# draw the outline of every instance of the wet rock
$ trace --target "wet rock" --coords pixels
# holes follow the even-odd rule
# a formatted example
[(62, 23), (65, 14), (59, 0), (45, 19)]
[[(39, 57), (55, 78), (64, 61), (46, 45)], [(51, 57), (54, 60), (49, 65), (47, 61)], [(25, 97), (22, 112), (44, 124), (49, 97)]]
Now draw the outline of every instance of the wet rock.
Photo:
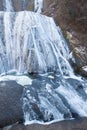
[(33, 103), (32, 102), (32, 107), (33, 111), (37, 114), (37, 120), (44, 120), (44, 117), (39, 108), (37, 104)]
[(70, 113), (64, 113), (64, 119), (69, 119), (70, 117)]
[(2, 0), (0, 0), (0, 10), (2, 10), (3, 6), (2, 2), (4, 1)]
[(21, 98), (22, 98), (23, 87), (18, 84), (14, 81), (1, 81), (0, 84), (0, 127), (1, 127), (12, 124), (17, 122), (21, 122), (23, 121), (23, 117), (22, 104)]
[(76, 111), (71, 110), (72, 115), (72, 119), (73, 118), (77, 119), (81, 117), (77, 114), (79, 113), (74, 112)]
[(20, 11), (25, 10), (34, 11), (34, 0), (25, 0), (24, 2), (20, 0), (19, 1), (17, 0), (13, 0), (13, 4), (15, 12), (16, 11)]
[(87, 72), (84, 70), (82, 68), (79, 64), (78, 66), (77, 60), (75, 64), (73, 61), (70, 61), (72, 67), (73, 67), (75, 74), (79, 74), (82, 75), (82, 76), (87, 78)]
[(17, 0), (13, 0), (13, 6), (15, 11), (22, 11), (23, 10), (22, 7), (22, 2), (19, 0), (19, 1)]
[[(34, 0), (11, 0), (12, 2), (12, 4), (14, 11), (24, 11), (22, 10), (34, 11)], [(0, 0), (0, 11), (4, 10), (4, 8), (5, 4), (3, 0)]]

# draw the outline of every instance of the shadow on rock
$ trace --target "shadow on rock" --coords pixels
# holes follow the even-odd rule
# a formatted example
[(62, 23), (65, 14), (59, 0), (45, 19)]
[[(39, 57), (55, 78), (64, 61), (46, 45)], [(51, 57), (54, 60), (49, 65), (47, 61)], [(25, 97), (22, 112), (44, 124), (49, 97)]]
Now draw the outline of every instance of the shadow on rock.
[(21, 122), (23, 119), (22, 103), (21, 99), (23, 90), (23, 87), (15, 82), (16, 81), (3, 81), (1, 82), (0, 83), (0, 127), (4, 127), (4, 126), (12, 124), (17, 122)]

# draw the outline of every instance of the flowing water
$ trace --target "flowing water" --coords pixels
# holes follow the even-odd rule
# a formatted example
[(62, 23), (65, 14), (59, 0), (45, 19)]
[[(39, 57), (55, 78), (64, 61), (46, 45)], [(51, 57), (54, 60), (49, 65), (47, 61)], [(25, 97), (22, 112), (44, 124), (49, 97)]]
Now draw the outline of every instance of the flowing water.
[(34, 11), (40, 13), (42, 12), (43, 4), (43, 0), (35, 0), (35, 6)]
[(3, 0), (4, 10), (5, 11), (10, 11), (8, 12), (12, 11), (10, 12), (14, 11), (12, 4), (12, 0)]
[(60, 28), (55, 25), (53, 18), (47, 17), (38, 13), (41, 13), (42, 6), (43, 0), (35, 1), (35, 10), (37, 13), (25, 11), (19, 12), (13, 12), (12, 0), (4, 0), (5, 8), (5, 12), (0, 12), (0, 81), (15, 80), (19, 84), (24, 85), (23, 100), (23, 107), (25, 123), (30, 123), (30, 121), (37, 120), (43, 122), (48, 122), (54, 120), (59, 120), (68, 119), (87, 116), (87, 81), (81, 77), (74, 75), (73, 70), (68, 61), (70, 57), (70, 53), (68, 45), (63, 36)]
[[(1, 70), (0, 68), (0, 73), (6, 73), (11, 70), (15, 70), (20, 73), (28, 72), (31, 73), (41, 73), (49, 71), (57, 71), (62, 75), (69, 75), (74, 72), (73, 71), (68, 62), (67, 59), (69, 55), (69, 52), (66, 41), (64, 39), (58, 26), (57, 28), (56, 26), (53, 19), (45, 16), (43, 16), (37, 13), (29, 12), (25, 11), (23, 12), (14, 13), (8, 12), (0, 12), (0, 27), (2, 27), (1, 30), (0, 43), (1, 49), (0, 53), (1, 53), (0, 61)], [(2, 31), (3, 29), (4, 31), (4, 32)]]

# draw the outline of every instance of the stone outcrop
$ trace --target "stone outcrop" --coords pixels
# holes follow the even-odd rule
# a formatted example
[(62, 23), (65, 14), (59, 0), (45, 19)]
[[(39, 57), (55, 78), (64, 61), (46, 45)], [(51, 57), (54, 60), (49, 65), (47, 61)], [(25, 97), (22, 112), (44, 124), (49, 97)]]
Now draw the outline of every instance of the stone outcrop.
[(81, 67), (87, 65), (87, 52), (86, 54), (87, 50), (87, 0), (75, 0), (77, 1), (71, 0), (44, 0), (44, 3), (43, 14), (54, 17), (54, 18), (56, 22), (56, 24), (58, 24), (62, 29), (65, 36), (68, 40), (70, 44), (71, 49), (74, 55), (76, 60), (76, 65), (77, 63), (78, 67)]
[(21, 99), (22, 97), (23, 88), (20, 84), (19, 86), (15, 81), (1, 81), (0, 84), (0, 127), (3, 127), (7, 125), (10, 125), (17, 122), (21, 122), (23, 119), (22, 103)]

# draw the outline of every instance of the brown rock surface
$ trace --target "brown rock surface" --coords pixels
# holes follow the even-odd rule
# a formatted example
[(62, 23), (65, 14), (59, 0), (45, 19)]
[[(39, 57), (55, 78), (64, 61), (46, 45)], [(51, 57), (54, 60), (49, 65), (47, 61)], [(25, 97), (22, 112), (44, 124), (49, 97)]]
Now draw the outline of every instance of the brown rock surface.
[[(11, 127), (11, 129), (9, 126), (9, 130), (87, 130), (87, 118), (82, 118), (84, 119), (70, 120), (72, 121), (66, 120), (67, 121), (62, 121), (50, 124), (51, 125), (47, 125), (33, 124), (25, 126), (21, 124), (16, 124)], [(7, 130), (5, 128), (1, 130)]]
[[(34, 0), (25, 0), (24, 2), (21, 0), (12, 0), (12, 5), (14, 9), (14, 11), (21, 11), (25, 10), (34, 11)], [(4, 0), (0, 0), (0, 11), (3, 11), (4, 9)]]
[(25, 0), (25, 5), (24, 3), (25, 8), (24, 6), (23, 8), (23, 4), (21, 0), (13, 0), (13, 4), (15, 11), (27, 10), (32, 11), (34, 10), (34, 0)]
[(87, 0), (44, 0), (44, 3), (43, 14), (54, 17), (54, 18), (56, 22), (62, 29), (64, 34), (69, 41), (71, 46), (71, 48), (75, 56), (77, 63), (77, 65), (81, 67), (87, 65)]

